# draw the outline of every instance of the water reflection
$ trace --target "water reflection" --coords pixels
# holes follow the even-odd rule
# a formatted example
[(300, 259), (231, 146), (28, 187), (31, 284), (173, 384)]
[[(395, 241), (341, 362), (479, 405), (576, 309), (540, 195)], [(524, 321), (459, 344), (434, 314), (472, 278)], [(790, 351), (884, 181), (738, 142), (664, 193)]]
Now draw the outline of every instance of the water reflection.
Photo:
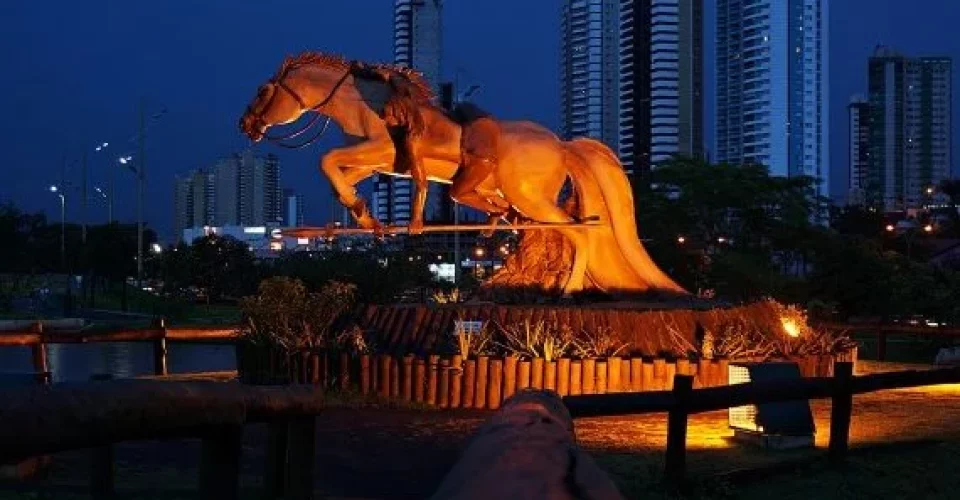
[[(152, 344), (144, 342), (113, 342), (89, 344), (47, 344), (48, 365), (54, 382), (84, 381), (96, 374), (109, 374), (116, 378), (127, 378), (153, 374)], [(183, 373), (230, 370), (235, 370), (235, 351), (232, 345), (207, 345), (172, 343), (168, 345), (168, 369), (170, 373)], [(0, 347), (0, 372), (25, 372), (32, 371), (30, 347)]]

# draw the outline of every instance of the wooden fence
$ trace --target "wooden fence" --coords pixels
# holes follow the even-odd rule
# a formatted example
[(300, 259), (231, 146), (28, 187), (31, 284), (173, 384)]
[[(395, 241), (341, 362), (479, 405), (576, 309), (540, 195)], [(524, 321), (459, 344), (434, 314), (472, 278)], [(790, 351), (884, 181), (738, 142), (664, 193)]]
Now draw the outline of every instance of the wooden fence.
[(855, 323), (820, 323), (815, 326), (836, 331), (841, 331), (870, 333), (875, 336), (877, 344), (877, 361), (883, 361), (887, 359), (888, 343), (890, 335), (903, 335), (931, 339), (953, 340), (960, 339), (960, 328), (946, 327), (933, 327), (918, 325), (903, 324)]
[(720, 387), (693, 389), (693, 378), (688, 375), (676, 375), (672, 390), (637, 394), (593, 395), (569, 396), (563, 399), (574, 418), (601, 416), (617, 416), (665, 412), (669, 415), (664, 475), (667, 482), (676, 485), (684, 480), (686, 469), (686, 440), (688, 415), (726, 409), (733, 407), (788, 401), (827, 398), (832, 400), (830, 422), (829, 458), (842, 461), (848, 451), (853, 395), (883, 390), (953, 383), (960, 383), (960, 367), (925, 371), (900, 371), (853, 377), (853, 362), (836, 362), (833, 377), (806, 378), (737, 384)]
[(153, 346), (154, 375), (168, 375), (168, 342), (218, 343), (233, 342), (237, 337), (237, 326), (196, 327), (168, 327), (164, 319), (157, 319), (152, 326), (145, 328), (87, 332), (82, 330), (68, 331), (44, 331), (43, 323), (37, 322), (29, 331), (0, 331), (0, 347), (9, 346), (27, 346), (31, 348), (34, 372), (49, 375), (46, 352), (48, 344), (78, 344), (112, 342), (151, 342)]

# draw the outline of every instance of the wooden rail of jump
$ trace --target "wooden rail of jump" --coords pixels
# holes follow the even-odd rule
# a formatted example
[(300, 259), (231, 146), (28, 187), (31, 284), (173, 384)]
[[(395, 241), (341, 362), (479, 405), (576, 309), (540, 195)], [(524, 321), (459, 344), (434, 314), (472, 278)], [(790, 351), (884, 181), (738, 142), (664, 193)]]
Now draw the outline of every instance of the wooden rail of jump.
[(853, 364), (849, 362), (836, 362), (832, 378), (807, 378), (777, 381), (758, 382), (692, 390), (693, 377), (686, 375), (675, 375), (672, 391), (624, 394), (567, 396), (563, 399), (573, 418), (628, 415), (668, 412), (668, 426), (664, 476), (669, 484), (676, 486), (683, 482), (686, 472), (686, 435), (688, 415), (740, 406), (789, 401), (832, 398), (828, 455), (833, 460), (843, 460), (849, 451), (849, 437), (853, 395), (883, 390), (960, 383), (960, 367), (920, 371), (900, 371), (853, 377)]

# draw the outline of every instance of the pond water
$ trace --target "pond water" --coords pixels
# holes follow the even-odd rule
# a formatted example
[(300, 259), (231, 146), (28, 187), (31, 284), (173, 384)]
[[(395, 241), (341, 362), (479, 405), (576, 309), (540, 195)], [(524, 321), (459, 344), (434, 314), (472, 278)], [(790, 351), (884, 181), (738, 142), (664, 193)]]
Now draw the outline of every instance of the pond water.
[[(48, 365), (54, 382), (75, 382), (89, 380), (92, 375), (109, 374), (116, 378), (127, 378), (153, 374), (153, 348), (150, 342), (112, 342), (89, 344), (47, 344)], [(178, 343), (169, 343), (167, 360), (169, 373), (184, 373), (231, 370), (236, 369), (235, 350), (232, 345), (221, 345)], [(0, 348), (0, 373), (24, 373), (33, 371), (30, 347), (4, 347)]]

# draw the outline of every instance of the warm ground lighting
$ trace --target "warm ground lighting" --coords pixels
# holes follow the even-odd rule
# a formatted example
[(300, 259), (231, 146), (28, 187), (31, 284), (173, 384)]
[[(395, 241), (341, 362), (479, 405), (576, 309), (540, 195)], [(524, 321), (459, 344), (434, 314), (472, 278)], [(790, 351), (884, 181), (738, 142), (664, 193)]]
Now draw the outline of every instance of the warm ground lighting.
[(796, 321), (792, 319), (788, 318), (781, 318), (781, 323), (784, 331), (788, 336), (792, 338), (796, 338), (800, 336), (800, 328)]

